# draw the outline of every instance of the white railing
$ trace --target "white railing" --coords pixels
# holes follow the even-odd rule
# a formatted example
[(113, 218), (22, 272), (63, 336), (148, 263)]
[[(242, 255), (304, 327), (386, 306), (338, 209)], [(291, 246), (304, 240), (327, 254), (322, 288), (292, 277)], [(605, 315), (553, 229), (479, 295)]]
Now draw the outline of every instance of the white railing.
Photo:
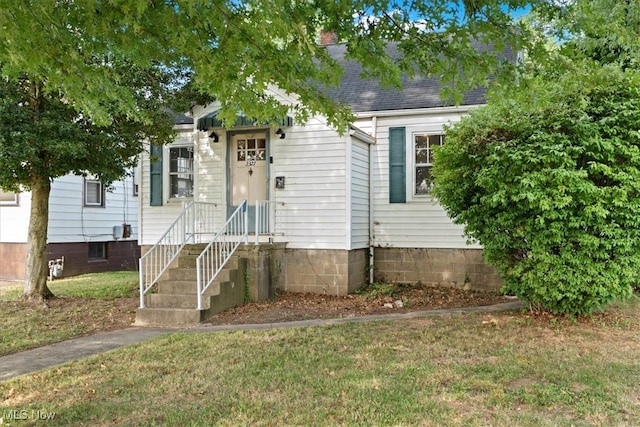
[(215, 234), (219, 226), (217, 213), (218, 205), (214, 203), (195, 202), (195, 208), (193, 215), (193, 243), (208, 243)]
[(256, 200), (255, 219), (255, 244), (258, 245), (260, 236), (265, 235), (271, 237), (275, 235), (276, 221), (276, 206), (277, 202), (264, 200)]
[(246, 199), (234, 212), (229, 218), (225, 224), (198, 257), (196, 261), (197, 275), (197, 289), (198, 293), (197, 302), (199, 311), (203, 309), (203, 303), (202, 299), (205, 292), (218, 275), (234, 252), (241, 243), (248, 244), (248, 208)]
[(200, 241), (202, 235), (213, 234), (215, 221), (215, 204), (196, 202), (191, 201), (187, 203), (181, 213), (155, 245), (139, 259), (140, 309), (145, 307), (144, 296), (159, 279), (187, 243), (195, 243)]

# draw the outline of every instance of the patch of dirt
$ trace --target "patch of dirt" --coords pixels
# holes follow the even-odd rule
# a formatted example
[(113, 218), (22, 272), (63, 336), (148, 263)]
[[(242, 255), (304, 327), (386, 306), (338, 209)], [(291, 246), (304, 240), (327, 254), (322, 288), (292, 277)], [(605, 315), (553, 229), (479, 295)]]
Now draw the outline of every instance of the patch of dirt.
[(344, 296), (322, 295), (307, 293), (278, 292), (273, 300), (257, 303), (251, 303), (225, 311), (211, 317), (208, 323), (216, 325), (260, 323), (270, 323), (314, 319), (325, 319), (380, 314), (403, 313), (426, 310), (435, 310), (489, 305), (513, 301), (513, 299), (495, 293), (471, 291), (453, 288), (432, 287), (423, 285), (399, 284), (384, 284), (372, 286), (361, 292)]
[(79, 298), (62, 296), (47, 300), (43, 303), (32, 301), (21, 301), (1, 302), (3, 310), (12, 311), (26, 315), (33, 315), (37, 314), (45, 320), (35, 326), (41, 330), (65, 328), (72, 326), (78, 331), (87, 334), (103, 331), (119, 330), (130, 327), (135, 320), (135, 311), (139, 300), (137, 297), (131, 298), (117, 298), (110, 300), (95, 298)]
[(139, 298), (135, 297), (131, 298), (117, 298), (110, 300), (95, 298), (84, 298), (56, 297), (46, 302), (50, 312), (62, 316), (66, 316), (66, 320), (90, 333), (123, 329), (130, 327), (135, 320), (135, 312), (138, 306)]
[(19, 300), (5, 301), (0, 301), (0, 321), (6, 329), (6, 333), (8, 337), (0, 338), (0, 356), (37, 347), (72, 338), (108, 331), (125, 329), (131, 327), (134, 321), (138, 298), (117, 298), (110, 300), (95, 298), (83, 298), (62, 296), (50, 299), (44, 302)]
[[(514, 300), (494, 293), (467, 291), (461, 289), (428, 287), (430, 286), (385, 283), (373, 285), (358, 293), (345, 296), (335, 296), (304, 293), (278, 292), (272, 300), (256, 303), (251, 303), (227, 310), (212, 317), (207, 323), (220, 325), (227, 324), (271, 323), (300, 320), (350, 317), (374, 314), (405, 313), (414, 311), (469, 307), (495, 304)], [(139, 301), (137, 297), (108, 300), (93, 298), (62, 297), (47, 300), (45, 304), (25, 301), (1, 302), (4, 313), (24, 314), (37, 312), (46, 317), (46, 321), (37, 324), (37, 328), (42, 331), (66, 328), (72, 325), (78, 335), (82, 335), (127, 328), (133, 325)]]

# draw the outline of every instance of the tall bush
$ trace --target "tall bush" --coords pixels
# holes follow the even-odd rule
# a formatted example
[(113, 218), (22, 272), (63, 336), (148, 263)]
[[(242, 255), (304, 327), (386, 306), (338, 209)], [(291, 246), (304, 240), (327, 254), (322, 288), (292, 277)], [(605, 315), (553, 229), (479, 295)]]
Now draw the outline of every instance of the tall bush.
[(484, 245), (486, 261), (496, 267), (504, 282), (504, 290), (529, 302), (535, 307), (558, 313), (585, 315), (630, 295), (640, 268), (640, 82), (636, 75), (608, 67), (568, 73), (555, 79), (539, 78), (525, 82), (507, 98), (496, 99), (447, 130), (447, 143), (435, 153), (434, 174), (436, 178), (434, 193), (456, 223), (464, 224), (467, 237)]

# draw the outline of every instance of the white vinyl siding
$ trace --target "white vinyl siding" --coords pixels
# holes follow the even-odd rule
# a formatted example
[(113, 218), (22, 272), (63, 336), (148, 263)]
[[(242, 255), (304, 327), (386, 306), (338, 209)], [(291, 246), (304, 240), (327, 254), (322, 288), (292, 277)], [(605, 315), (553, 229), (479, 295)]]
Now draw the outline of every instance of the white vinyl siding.
[(369, 185), (369, 144), (357, 140), (352, 137), (351, 174), (351, 232), (352, 236), (351, 249), (365, 248), (369, 246), (369, 194), (370, 190)]
[[(271, 199), (277, 202), (276, 230), (284, 234), (279, 238), (286, 242), (288, 248), (323, 249), (347, 249), (350, 243), (347, 199), (349, 188), (347, 180), (349, 156), (347, 152), (346, 138), (323, 124), (316, 124), (312, 123), (304, 127), (292, 127), (287, 130), (286, 139), (281, 140), (272, 136), (271, 151), (274, 161), (271, 167)], [(285, 176), (285, 188), (275, 190), (273, 183), (276, 176)]]
[(91, 206), (85, 206), (83, 198), (84, 180), (82, 176), (69, 175), (53, 180), (51, 189), (49, 213), (49, 220), (48, 243), (61, 243), (103, 241), (113, 241), (113, 226), (131, 225), (132, 231), (131, 239), (136, 239), (138, 220), (137, 198), (133, 196), (133, 178), (129, 176), (120, 181), (113, 182), (104, 193), (103, 208), (97, 209)]
[(19, 205), (12, 205), (0, 206), (0, 242), (5, 243), (26, 243), (27, 241), (31, 201), (31, 194), (27, 192), (19, 194)]
[[(269, 155), (274, 161), (268, 164), (269, 170), (268, 191), (269, 199), (275, 202), (277, 211), (275, 229), (278, 234), (275, 240), (287, 242), (287, 248), (346, 249), (350, 246), (349, 222), (350, 212), (347, 202), (350, 185), (347, 180), (350, 159), (346, 138), (325, 125), (317, 124), (313, 126), (287, 128), (285, 140), (277, 137), (274, 129), (270, 129)], [(226, 220), (226, 206), (228, 186), (226, 169), (228, 136), (222, 129), (216, 129), (220, 142), (215, 143), (207, 137), (206, 132), (197, 132), (192, 136), (197, 139), (194, 200), (216, 204), (216, 222), (220, 227)], [(144, 155), (141, 161), (142, 172), (140, 194), (140, 201), (144, 222), (141, 229), (140, 245), (153, 245), (182, 211), (183, 204), (170, 201), (158, 207), (149, 205), (149, 167), (148, 156)], [(285, 177), (285, 189), (275, 189), (275, 179), (278, 175)], [(186, 131), (180, 138), (187, 138)]]
[[(84, 205), (84, 177), (75, 175), (67, 175), (54, 180), (51, 186), (47, 243), (68, 243), (98, 241), (113, 241), (113, 226), (120, 226), (124, 223), (131, 225), (133, 234), (137, 232), (138, 221), (137, 198), (133, 197), (133, 182), (131, 177), (113, 183), (104, 195), (104, 208), (98, 209)], [(26, 243), (27, 239), (31, 204), (31, 192), (20, 193), (20, 206), (11, 208), (0, 208), (0, 242), (7, 243)], [(132, 235), (129, 239), (135, 239), (136, 235)]]
[[(479, 245), (468, 245), (463, 233), (463, 227), (453, 223), (442, 206), (433, 198), (429, 196), (413, 197), (413, 153), (410, 139), (413, 132), (443, 133), (444, 125), (457, 122), (462, 115), (452, 107), (451, 112), (440, 111), (436, 114), (426, 114), (382, 117), (377, 118), (376, 143), (373, 147), (374, 183), (374, 245), (381, 246), (416, 248), (479, 248)], [(407, 197), (405, 203), (389, 203), (389, 127), (407, 127)], [(355, 124), (362, 129), (371, 128), (371, 118), (363, 118)]]
[[(462, 113), (453, 108), (439, 110), (432, 114), (422, 111), (415, 115), (402, 114), (360, 119), (354, 124), (363, 131), (375, 136), (377, 142), (371, 147), (354, 137), (339, 134), (316, 117), (306, 124), (287, 127), (285, 140), (277, 137), (274, 128), (269, 129), (268, 197), (274, 204), (277, 211), (275, 222), (275, 242), (286, 242), (289, 249), (337, 249), (344, 250), (364, 248), (369, 244), (369, 209), (373, 203), (374, 245), (413, 248), (475, 248), (480, 246), (467, 244), (462, 227), (453, 224), (442, 207), (429, 195), (414, 196), (414, 154), (411, 139), (413, 132), (442, 133), (444, 125), (459, 120)], [(182, 131), (180, 138), (193, 138), (196, 147), (194, 200), (216, 204), (216, 223), (222, 225), (226, 219), (226, 209), (229, 189), (227, 159), (228, 133), (222, 129), (215, 129), (220, 141), (216, 143), (207, 137), (210, 132)], [(153, 245), (181, 212), (184, 204), (165, 199), (162, 206), (149, 206), (149, 160), (145, 157), (141, 162), (140, 202), (145, 221), (141, 229), (140, 244)], [(407, 143), (407, 195), (405, 203), (389, 203), (389, 149), (388, 140), (390, 127), (405, 127)], [(275, 189), (276, 177), (284, 178), (284, 188)], [(373, 167), (373, 182), (369, 182), (369, 163)]]
[[(215, 228), (222, 226), (226, 220), (226, 172), (225, 168), (226, 146), (226, 133), (222, 130), (215, 130), (219, 137), (219, 142), (215, 143), (208, 137), (208, 133), (188, 130), (181, 130), (175, 142), (182, 146), (189, 145), (194, 147), (194, 191), (193, 198), (183, 199), (175, 199), (169, 198), (169, 187), (168, 164), (162, 181), (164, 198), (162, 206), (150, 206), (150, 164), (148, 154), (144, 153), (140, 157), (140, 185), (139, 189), (140, 209), (141, 214), (144, 219), (141, 224), (139, 238), (140, 245), (154, 245), (168, 228), (182, 212), (185, 203), (191, 201), (210, 203), (216, 205), (213, 212)], [(164, 152), (168, 160), (168, 147)]]
[(197, 141), (197, 146), (195, 162), (195, 181), (194, 200), (215, 205), (214, 214), (215, 216), (214, 223), (221, 227), (227, 219), (226, 204), (227, 175), (226, 170), (226, 152), (228, 140), (225, 130), (215, 130), (219, 138), (219, 142), (215, 143), (204, 133), (200, 133), (200, 137)]

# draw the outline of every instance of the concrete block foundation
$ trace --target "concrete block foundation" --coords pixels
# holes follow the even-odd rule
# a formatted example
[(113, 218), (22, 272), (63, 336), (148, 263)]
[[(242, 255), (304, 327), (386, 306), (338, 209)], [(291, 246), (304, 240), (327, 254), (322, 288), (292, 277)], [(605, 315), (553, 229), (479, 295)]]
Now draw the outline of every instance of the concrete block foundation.
[(305, 292), (334, 295), (345, 295), (353, 292), (367, 282), (367, 260), (368, 249), (346, 250), (324, 250), (286, 249), (286, 278), (284, 290), (292, 292)]
[(385, 281), (412, 283), (419, 282), (434, 286), (448, 286), (487, 291), (497, 291), (501, 288), (502, 283), (497, 273), (493, 267), (487, 265), (483, 258), (481, 249), (436, 249), (414, 248), (374, 248), (374, 255), (375, 272), (374, 276), (376, 281)]

